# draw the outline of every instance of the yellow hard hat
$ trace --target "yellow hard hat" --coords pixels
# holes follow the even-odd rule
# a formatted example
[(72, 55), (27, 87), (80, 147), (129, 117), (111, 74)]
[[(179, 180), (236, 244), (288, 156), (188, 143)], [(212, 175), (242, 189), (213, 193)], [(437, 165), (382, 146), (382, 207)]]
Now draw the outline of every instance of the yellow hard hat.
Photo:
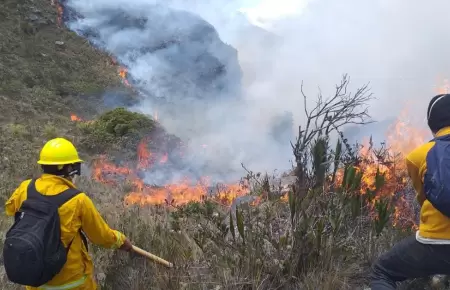
[(77, 150), (73, 144), (69, 140), (62, 138), (54, 138), (56, 139), (49, 140), (43, 147), (40, 153), (40, 160), (36, 163), (43, 165), (62, 165), (83, 162), (79, 157)]

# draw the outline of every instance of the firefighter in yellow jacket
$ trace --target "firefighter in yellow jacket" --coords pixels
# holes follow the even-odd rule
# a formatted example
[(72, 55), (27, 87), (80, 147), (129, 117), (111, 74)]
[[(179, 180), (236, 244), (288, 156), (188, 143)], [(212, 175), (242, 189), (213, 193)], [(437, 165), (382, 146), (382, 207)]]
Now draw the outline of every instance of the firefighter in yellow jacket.
[[(437, 210), (425, 196), (424, 185), (424, 177), (427, 170), (427, 154), (435, 144), (435, 140), (420, 146), (411, 152), (406, 158), (407, 169), (417, 195), (417, 200), (421, 206), (419, 229), (414, 236), (406, 238), (395, 245), (391, 250), (379, 257), (373, 265), (371, 286), (371, 290), (383, 290), (396, 289), (396, 283), (409, 279), (426, 277), (438, 274), (450, 274), (450, 218)], [(434, 137), (441, 137), (450, 135), (450, 94), (436, 95), (430, 102), (427, 111), (428, 125)]]
[[(65, 247), (70, 245), (67, 255), (67, 260), (62, 269), (53, 279), (38, 288), (26, 286), (26, 289), (45, 289), (58, 290), (75, 289), (94, 290), (98, 288), (94, 278), (94, 272), (92, 260), (87, 250), (87, 245), (83, 232), (92, 243), (106, 248), (130, 251), (132, 247), (131, 243), (121, 232), (111, 229), (99, 213), (90, 198), (84, 193), (80, 193), (61, 206), (58, 211), (60, 216), (61, 240)], [(70, 188), (75, 188), (72, 179), (75, 174), (80, 174), (82, 161), (79, 157), (77, 150), (71, 142), (63, 138), (57, 138), (47, 142), (41, 150), (39, 163), (43, 171), (42, 176), (35, 181), (35, 186), (38, 193), (48, 196), (56, 195)], [(19, 210), (23, 201), (27, 199), (27, 190), (30, 180), (26, 180), (16, 189), (6, 204), (6, 214), (12, 216)]]

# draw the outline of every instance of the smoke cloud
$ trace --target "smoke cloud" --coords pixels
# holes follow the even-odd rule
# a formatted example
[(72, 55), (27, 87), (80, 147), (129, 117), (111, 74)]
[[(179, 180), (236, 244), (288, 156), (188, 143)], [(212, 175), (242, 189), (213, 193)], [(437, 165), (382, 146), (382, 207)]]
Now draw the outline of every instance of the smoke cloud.
[[(141, 92), (145, 100), (133, 109), (153, 115), (156, 110), (162, 123), (170, 132), (188, 141), (192, 153), (190, 162), (193, 167), (212, 170), (208, 174), (223, 180), (242, 176), (241, 161), (252, 170), (285, 170), (290, 168), (291, 151), (290, 144), (298, 126), (304, 121), (303, 99), (300, 94), (300, 86), (303, 79), (310, 106), (314, 103), (319, 87), (325, 96), (331, 94), (344, 72), (350, 74), (352, 91), (368, 82), (375, 97), (370, 106), (370, 113), (380, 125), (371, 127), (372, 132), (353, 133), (357, 135), (383, 134), (388, 124), (406, 108), (411, 122), (425, 127), (425, 114), (427, 103), (450, 74), (450, 60), (447, 56), (448, 30), (446, 12), (450, 7), (450, 1), (436, 0), (431, 6), (417, 0), (336, 1), (326, 0), (295, 1), (247, 0), (186, 1), (112, 0), (67, 0), (65, 6), (78, 14), (78, 18), (66, 19), (70, 28), (84, 35), (113, 55), (126, 66), (133, 85)], [(174, 39), (187, 44), (183, 46), (171, 45)], [(213, 71), (213, 76), (201, 74), (206, 71)]]

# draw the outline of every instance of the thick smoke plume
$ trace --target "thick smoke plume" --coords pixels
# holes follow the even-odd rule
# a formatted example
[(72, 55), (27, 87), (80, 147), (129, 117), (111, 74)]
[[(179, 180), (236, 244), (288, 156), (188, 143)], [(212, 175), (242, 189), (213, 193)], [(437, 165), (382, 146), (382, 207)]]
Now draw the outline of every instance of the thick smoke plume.
[(196, 168), (209, 168), (207, 174), (223, 180), (242, 176), (241, 161), (254, 170), (284, 170), (290, 168), (291, 150), (289, 144), (298, 125), (304, 121), (303, 100), (300, 94), (300, 84), (303, 79), (312, 104), (320, 86), (324, 95), (330, 94), (344, 72), (351, 76), (353, 90), (369, 82), (376, 99), (372, 102), (370, 112), (376, 121), (382, 121), (379, 126), (371, 126), (376, 131), (360, 133), (367, 136), (371, 133), (382, 135), (387, 125), (405, 109), (412, 122), (424, 127), (426, 105), (450, 73), (450, 60), (447, 56), (448, 30), (446, 12), (450, 6), (450, 2), (443, 0), (434, 1), (432, 5), (407, 0), (393, 1), (386, 0), (366, 1), (349, 0), (279, 1), (262, 0), (258, 2), (242, 0), (224, 1), (72, 0), (66, 0), (65, 7), (72, 12), (66, 22), (70, 28), (82, 34), (115, 56), (128, 70), (130, 81), (146, 99), (134, 109), (153, 115), (156, 110), (162, 123), (171, 133), (189, 140), (189, 147), (193, 154), (189, 163)]

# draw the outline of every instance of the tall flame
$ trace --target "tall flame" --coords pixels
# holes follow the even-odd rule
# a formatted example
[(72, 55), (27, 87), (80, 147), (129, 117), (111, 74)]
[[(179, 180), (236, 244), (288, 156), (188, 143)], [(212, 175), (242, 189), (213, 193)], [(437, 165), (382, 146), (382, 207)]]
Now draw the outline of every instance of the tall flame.
[[(406, 155), (420, 145), (426, 142), (429, 132), (419, 127), (415, 127), (408, 119), (409, 114), (408, 110), (404, 110), (393, 124), (388, 129), (386, 133), (386, 145), (379, 151), (372, 149), (368, 139), (362, 142), (362, 148), (359, 153), (361, 161), (356, 168), (358, 172), (362, 173), (361, 186), (360, 194), (365, 195), (368, 189), (372, 191), (376, 189), (376, 176), (383, 176), (384, 180), (384, 185), (377, 191), (376, 196), (372, 199), (372, 203), (367, 205), (371, 212), (372, 218), (376, 218), (375, 202), (382, 198), (386, 198), (392, 202), (394, 207), (393, 224), (396, 226), (417, 228), (414, 211), (412, 206), (403, 195), (398, 197), (398, 193), (402, 193), (409, 190), (409, 182), (405, 159)], [(342, 182), (343, 175), (340, 171), (337, 180), (338, 183)], [(383, 159), (387, 156), (387, 160)]]
[(138, 151), (138, 162), (137, 169), (143, 169), (147, 168), (151, 166), (151, 159), (152, 155), (150, 151), (147, 148), (148, 139), (146, 138), (140, 142), (137, 149)]

